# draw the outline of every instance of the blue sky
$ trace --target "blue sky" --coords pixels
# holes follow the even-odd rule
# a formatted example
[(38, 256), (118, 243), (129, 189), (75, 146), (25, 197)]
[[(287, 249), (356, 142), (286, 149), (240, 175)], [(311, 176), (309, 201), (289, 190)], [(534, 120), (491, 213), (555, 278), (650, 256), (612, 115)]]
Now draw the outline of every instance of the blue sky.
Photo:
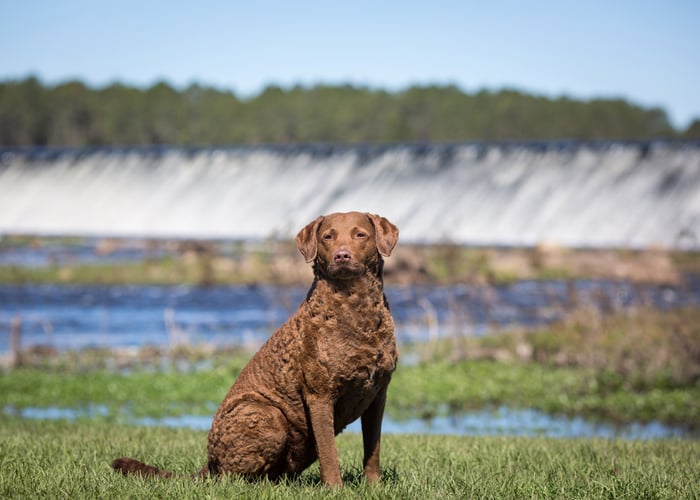
[(152, 0), (101, 1), (93, 0), (0, 0), (0, 80), (23, 78), (32, 74), (51, 84), (75, 78), (98, 87), (115, 81), (146, 87), (162, 79), (179, 88), (194, 82), (232, 90), (242, 97), (253, 95), (269, 84), (353, 83), (395, 91), (413, 84), (455, 84), (464, 90), (515, 88), (547, 96), (594, 97), (622, 97), (644, 106), (664, 107), (675, 126), (685, 128), (693, 118), (700, 118), (700, 2), (693, 0), (588, 0), (584, 2), (491, 0), (487, 1), (322, 1), (211, 1), (187, 2)]

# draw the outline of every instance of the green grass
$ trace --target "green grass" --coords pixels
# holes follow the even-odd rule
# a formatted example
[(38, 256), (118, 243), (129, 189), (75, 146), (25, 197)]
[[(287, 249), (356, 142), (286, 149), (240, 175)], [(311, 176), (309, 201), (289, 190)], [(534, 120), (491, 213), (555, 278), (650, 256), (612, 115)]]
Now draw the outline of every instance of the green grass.
[(274, 484), (267, 482), (251, 483), (232, 477), (192, 481), (186, 477), (168, 480), (124, 477), (110, 470), (109, 463), (118, 456), (129, 455), (184, 475), (196, 472), (206, 461), (206, 433), (181, 429), (150, 428), (108, 425), (94, 422), (39, 422), (0, 418), (0, 498), (282, 498), (571, 498), (698, 498), (700, 442), (671, 440), (648, 441), (572, 440), (525, 438), (385, 435), (382, 444), (382, 484), (368, 485), (361, 476), (361, 437), (354, 434), (343, 434), (337, 439), (345, 488), (331, 491), (320, 484), (317, 463), (296, 479)]
[(482, 360), (453, 363), (435, 361), (409, 367), (400, 367), (395, 374), (389, 393), (389, 411), (402, 415), (418, 414), (428, 416), (453, 411), (480, 408), (490, 405), (503, 405), (522, 408), (533, 408), (549, 413), (560, 413), (582, 415), (592, 418), (618, 422), (647, 421), (656, 420), (674, 424), (697, 425), (700, 420), (700, 385), (670, 389), (653, 389), (641, 391), (631, 391), (621, 387), (612, 389), (600, 382), (598, 374), (590, 369), (575, 367), (550, 368), (535, 364), (513, 364)]

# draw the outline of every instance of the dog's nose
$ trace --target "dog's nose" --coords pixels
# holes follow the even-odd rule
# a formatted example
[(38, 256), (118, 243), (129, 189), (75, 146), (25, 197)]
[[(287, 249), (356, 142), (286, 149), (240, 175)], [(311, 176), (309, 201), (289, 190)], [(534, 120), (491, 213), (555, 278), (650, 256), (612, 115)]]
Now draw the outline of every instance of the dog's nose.
[(349, 250), (342, 248), (335, 252), (333, 257), (334, 261), (338, 263), (350, 261), (351, 259), (351, 254)]

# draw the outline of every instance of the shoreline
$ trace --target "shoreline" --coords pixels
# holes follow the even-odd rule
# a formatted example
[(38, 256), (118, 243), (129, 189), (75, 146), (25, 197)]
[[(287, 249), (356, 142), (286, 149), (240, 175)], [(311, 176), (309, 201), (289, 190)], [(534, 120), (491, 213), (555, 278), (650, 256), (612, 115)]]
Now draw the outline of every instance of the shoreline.
[[(309, 285), (313, 278), (311, 268), (299, 254), (293, 242), (288, 240), (274, 240), (255, 242), (94, 238), (21, 236), (2, 236), (0, 240), (0, 284), (13, 285), (28, 283), (92, 284), (115, 285), (131, 284), (182, 285)], [(422, 284), (442, 285), (459, 283), (480, 284), (506, 284), (523, 280), (549, 280), (606, 279), (643, 284), (682, 285), (686, 275), (700, 274), (700, 250), (643, 249), (569, 248), (547, 243), (534, 247), (484, 247), (442, 243), (433, 245), (399, 245), (392, 256), (385, 260), (385, 283), (389, 285)]]

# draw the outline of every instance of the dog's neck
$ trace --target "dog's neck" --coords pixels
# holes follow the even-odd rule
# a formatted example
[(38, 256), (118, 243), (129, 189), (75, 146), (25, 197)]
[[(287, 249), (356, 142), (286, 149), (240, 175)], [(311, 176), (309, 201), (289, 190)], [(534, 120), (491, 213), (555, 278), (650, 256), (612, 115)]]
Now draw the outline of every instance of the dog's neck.
[(383, 295), (383, 268), (384, 262), (382, 256), (377, 253), (377, 259), (368, 266), (366, 272), (356, 277), (348, 279), (343, 279), (333, 278), (327, 275), (324, 271), (325, 266), (316, 260), (313, 265), (314, 280), (307, 295), (307, 302), (311, 297), (322, 282), (324, 287), (328, 287), (333, 293), (339, 293), (343, 295), (349, 296), (358, 291), (366, 292), (374, 290)]

